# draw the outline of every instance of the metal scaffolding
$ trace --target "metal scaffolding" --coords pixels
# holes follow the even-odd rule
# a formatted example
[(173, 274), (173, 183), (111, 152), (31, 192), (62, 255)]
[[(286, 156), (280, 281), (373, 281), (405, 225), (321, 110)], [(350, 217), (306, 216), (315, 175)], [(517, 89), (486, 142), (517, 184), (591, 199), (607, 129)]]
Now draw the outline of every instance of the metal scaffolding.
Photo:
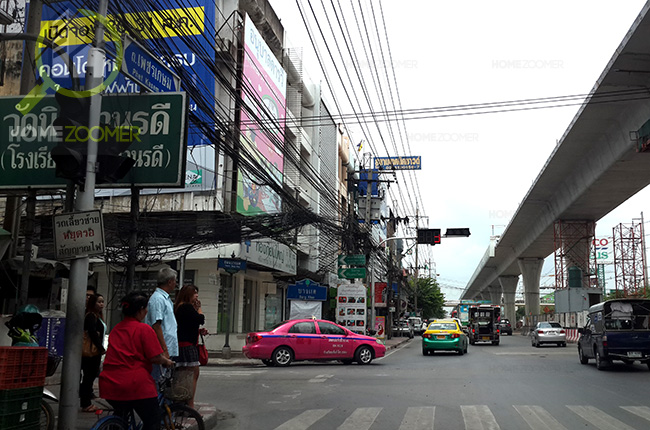
[(638, 219), (633, 219), (631, 224), (620, 224), (613, 228), (614, 265), (615, 273), (615, 283), (617, 295), (621, 293), (625, 297), (645, 297), (646, 292), (645, 271), (645, 255), (644, 238), (643, 234), (644, 230), (642, 220)]
[(557, 220), (554, 224), (554, 258), (555, 264), (556, 290), (571, 287), (585, 288), (598, 286), (596, 266), (596, 257), (593, 242), (595, 231), (595, 221)]

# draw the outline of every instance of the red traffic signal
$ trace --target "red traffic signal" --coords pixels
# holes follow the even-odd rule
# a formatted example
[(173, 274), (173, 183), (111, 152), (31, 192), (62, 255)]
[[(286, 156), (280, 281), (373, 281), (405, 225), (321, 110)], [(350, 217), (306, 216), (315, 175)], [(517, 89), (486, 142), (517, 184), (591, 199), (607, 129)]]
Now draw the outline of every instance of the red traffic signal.
[(441, 243), (441, 229), (417, 229), (417, 244), (428, 244), (433, 245)]

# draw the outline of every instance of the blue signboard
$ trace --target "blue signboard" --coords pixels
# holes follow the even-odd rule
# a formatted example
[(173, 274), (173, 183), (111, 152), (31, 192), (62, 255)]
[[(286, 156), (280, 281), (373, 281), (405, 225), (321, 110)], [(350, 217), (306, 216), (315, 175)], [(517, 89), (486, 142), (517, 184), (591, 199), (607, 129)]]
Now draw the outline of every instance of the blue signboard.
[(121, 71), (126, 74), (129, 78), (148, 89), (155, 92), (175, 92), (180, 91), (180, 78), (158, 59), (127, 35), (124, 35), (123, 40), (124, 57), (121, 67)]
[(234, 273), (242, 270), (246, 270), (246, 261), (238, 259), (218, 258), (218, 268), (223, 268), (226, 272), (230, 273)]
[(315, 282), (308, 279), (305, 279), (292, 285), (288, 285), (287, 292), (287, 299), (303, 300), (308, 301), (323, 301), (327, 300), (327, 288)]
[[(128, 5), (121, 4), (121, 17), (137, 35), (138, 42), (155, 55), (157, 51), (152, 47), (164, 45), (165, 55), (157, 58), (173, 69), (183, 71), (184, 82), (192, 82), (205, 104), (201, 106), (194, 100), (189, 100), (189, 110), (195, 112), (201, 121), (210, 124), (214, 107), (216, 78), (210, 66), (216, 56), (214, 43), (207, 43), (216, 39), (215, 2), (211, 0), (186, 0), (175, 7), (170, 4), (164, 7), (162, 3), (154, 10), (142, 10), (146, 6), (138, 3), (138, 10), (130, 10)], [(84, 86), (88, 53), (94, 32), (94, 18), (85, 16), (71, 0), (43, 5), (41, 34), (63, 48), (73, 64), (69, 67), (67, 59), (47, 48), (42, 51), (41, 73), (47, 73), (55, 83), (72, 90), (72, 78), (78, 78), (80, 85)], [(106, 81), (106, 93), (140, 93), (140, 85), (119, 73), (113, 82)], [(109, 54), (105, 60), (104, 76), (108, 77), (111, 71), (117, 67), (117, 57), (125, 59), (124, 52), (116, 52), (116, 43), (107, 41), (106, 50)], [(205, 145), (211, 143), (197, 125), (189, 123), (188, 145)], [(108, 23), (118, 25), (119, 20), (109, 13)], [(124, 33), (123, 29), (117, 28), (120, 38)], [(195, 49), (200, 45), (200, 53)], [(49, 88), (48, 93), (52, 94), (53, 90)]]

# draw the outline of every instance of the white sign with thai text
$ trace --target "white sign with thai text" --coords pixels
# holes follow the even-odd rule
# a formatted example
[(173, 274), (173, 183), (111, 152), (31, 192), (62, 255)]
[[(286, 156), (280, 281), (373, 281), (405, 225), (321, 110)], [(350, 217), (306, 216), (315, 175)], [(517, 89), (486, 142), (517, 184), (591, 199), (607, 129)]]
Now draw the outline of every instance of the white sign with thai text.
[(57, 215), (54, 216), (54, 240), (56, 260), (64, 260), (103, 254), (105, 249), (104, 235), (102, 215), (100, 210), (92, 210), (90, 211), (79, 212)]

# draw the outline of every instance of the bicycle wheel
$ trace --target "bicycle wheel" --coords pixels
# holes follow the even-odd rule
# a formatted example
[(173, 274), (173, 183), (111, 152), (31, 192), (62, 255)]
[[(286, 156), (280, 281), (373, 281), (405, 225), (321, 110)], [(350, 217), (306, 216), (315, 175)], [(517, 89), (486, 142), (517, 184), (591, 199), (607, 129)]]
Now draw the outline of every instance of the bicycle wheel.
[(172, 404), (168, 406), (169, 410), (165, 407), (163, 407), (163, 424), (162, 429), (169, 430), (186, 430), (188, 429), (205, 430), (205, 426), (201, 415), (194, 409), (182, 404)]
[(127, 430), (128, 426), (123, 419), (117, 416), (112, 415), (103, 418), (96, 423), (90, 430)]
[(55, 418), (53, 410), (49, 404), (45, 400), (41, 400), (40, 407), (41, 412), (40, 417), (40, 430), (54, 430)]

